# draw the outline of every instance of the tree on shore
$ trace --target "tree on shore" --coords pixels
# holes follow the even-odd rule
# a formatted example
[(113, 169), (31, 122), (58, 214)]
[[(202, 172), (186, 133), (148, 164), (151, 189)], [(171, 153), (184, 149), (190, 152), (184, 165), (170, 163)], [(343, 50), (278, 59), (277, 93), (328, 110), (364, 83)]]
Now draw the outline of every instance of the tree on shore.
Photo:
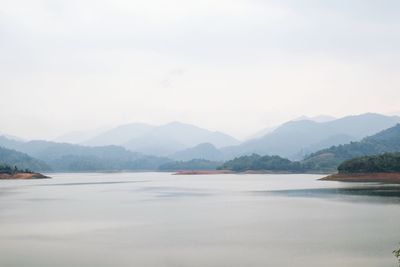
[(400, 267), (400, 248), (398, 249), (393, 251), (394, 256), (397, 258), (399, 266)]

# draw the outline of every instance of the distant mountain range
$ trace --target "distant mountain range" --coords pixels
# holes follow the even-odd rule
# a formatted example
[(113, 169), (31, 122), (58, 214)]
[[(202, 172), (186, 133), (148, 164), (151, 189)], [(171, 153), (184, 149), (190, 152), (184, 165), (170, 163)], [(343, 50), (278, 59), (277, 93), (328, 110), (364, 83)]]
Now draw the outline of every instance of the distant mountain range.
[[(225, 162), (219, 169), (237, 171), (276, 171), (299, 172), (335, 172), (340, 165), (341, 171), (356, 172), (375, 172), (380, 170), (384, 172), (399, 169), (398, 163), (400, 156), (400, 124), (388, 129), (382, 131), (372, 136), (365, 138), (358, 142), (353, 142), (344, 145), (334, 146), (324, 149), (312, 154), (301, 161), (291, 161), (285, 158), (278, 156), (261, 156), (257, 154), (242, 156), (236, 158)], [(389, 152), (397, 152), (397, 154), (386, 154)]]
[(175, 160), (182, 160), (186, 161), (194, 159), (205, 159), (213, 161), (219, 161), (223, 160), (224, 156), (222, 152), (213, 145), (209, 143), (203, 143), (194, 147), (183, 150), (170, 155), (170, 159), (171, 158)]
[(18, 166), (19, 169), (26, 169), (38, 171), (49, 171), (51, 168), (47, 164), (24, 153), (19, 152), (11, 149), (3, 148), (5, 147), (0, 147), (0, 164), (6, 164), (12, 166)]
[[(137, 123), (119, 126), (96, 134), (80, 144), (74, 144), (35, 140), (31, 141), (25, 141), (16, 137), (0, 136), (0, 146), (24, 153), (56, 171), (129, 170), (157, 170), (160, 165), (175, 161), (189, 161), (197, 159), (220, 162), (255, 153), (261, 155), (276, 155), (293, 160), (301, 161), (304, 157), (311, 164), (319, 164), (331, 167), (342, 160), (349, 158), (339, 153), (332, 158), (332, 153), (324, 151), (328, 148), (359, 141), (365, 143), (366, 138), (400, 123), (400, 117), (369, 113), (336, 119), (330, 117), (305, 119), (298, 119), (285, 123), (261, 137), (252, 139), (242, 143), (229, 135), (219, 132), (214, 132), (191, 125), (178, 122), (174, 122), (160, 126)], [(382, 151), (375, 149), (374, 152), (392, 152), (397, 151), (397, 146), (383, 147)], [(349, 149), (348, 155), (352, 151), (357, 151), (353, 144)], [(78, 134), (73, 136), (75, 140), (83, 140)], [(323, 158), (331, 158), (327, 163), (322, 162)], [(33, 171), (40, 171), (39, 167), (33, 167)], [(357, 152), (353, 156), (363, 155)]]
[[(158, 156), (167, 156), (179, 151), (204, 143), (209, 143), (218, 148), (229, 146), (237, 145), (241, 142), (231, 136), (221, 132), (211, 131), (188, 124), (177, 122), (172, 122), (164, 125), (157, 126), (141, 123), (134, 123), (120, 126), (107, 130), (89, 138), (79, 138), (79, 134), (72, 133), (58, 139), (64, 141), (68, 140), (68, 136), (75, 141), (85, 139), (85, 141), (78, 143), (87, 146), (99, 146), (116, 145), (121, 146), (131, 151)], [(89, 136), (86, 132), (85, 136)]]
[[(224, 133), (211, 131), (188, 124), (177, 122), (172, 122), (161, 126), (157, 126), (141, 123), (135, 123), (123, 125), (106, 130), (79, 144), (86, 146), (101, 146), (116, 145), (121, 146), (131, 151), (149, 155), (168, 157), (177, 160), (203, 159), (212, 160), (228, 160), (238, 156), (256, 153), (262, 155), (277, 155), (298, 161), (307, 155), (324, 148), (336, 145), (348, 143), (352, 141), (358, 141), (367, 136), (388, 128), (400, 122), (400, 117), (369, 113), (354, 116), (349, 116), (337, 119), (333, 117), (324, 115), (313, 117), (302, 116), (272, 129), (266, 129), (255, 134), (256, 138), (241, 142), (231, 136)], [(73, 140), (79, 140), (75, 133)]]
[(149, 154), (167, 156), (180, 150), (192, 147), (202, 143), (208, 143), (212, 144), (217, 148), (239, 144), (240, 142), (234, 138), (226, 134), (219, 132), (214, 132), (191, 125), (177, 122), (167, 124), (157, 127), (139, 137), (133, 139), (122, 145), (130, 150)]
[[(326, 115), (321, 115), (312, 117), (305, 116), (301, 116), (292, 120), (293, 121), (299, 121), (306, 120), (313, 121), (318, 123), (332, 121), (336, 119), (335, 117)], [(260, 138), (272, 132), (280, 126), (275, 126), (277, 127), (268, 127), (261, 130), (252, 135), (245, 140), (248, 140)]]
[(131, 124), (123, 125), (112, 128), (93, 136), (85, 141), (81, 143), (82, 145), (95, 146), (118, 145), (122, 145), (128, 142), (133, 139), (138, 138), (144, 135), (150, 131), (155, 127), (149, 124), (139, 123), (133, 123)]
[(389, 152), (400, 152), (400, 124), (398, 124), (393, 127), (382, 131), (374, 135), (365, 138), (358, 142), (352, 142), (348, 144), (333, 146), (329, 148), (323, 149), (312, 154), (305, 158), (303, 162), (314, 166), (315, 169), (335, 170), (338, 165), (344, 161), (357, 157), (363, 156), (376, 155)]
[(310, 117), (308, 116), (301, 116), (297, 118), (292, 120), (292, 121), (296, 121), (307, 120), (316, 122), (320, 123), (332, 121), (338, 119), (332, 116), (326, 115), (319, 115), (317, 116)]
[[(122, 147), (116, 146), (107, 146), (91, 147), (71, 144), (37, 140), (25, 142), (13, 140), (0, 136), (0, 146), (15, 150), (14, 152), (30, 156), (19, 163), (10, 161), (6, 161), (7, 157), (0, 158), (0, 162), (6, 163), (10, 165), (16, 165), (20, 168), (28, 168), (34, 171), (46, 171), (50, 170), (55, 171), (96, 171), (131, 170), (156, 170), (158, 166), (172, 160), (165, 158), (145, 155), (129, 151)], [(44, 163), (46, 167), (41, 166), (36, 162)], [(35, 160), (35, 164), (30, 164)]]
[(387, 116), (378, 114), (369, 113), (355, 116), (350, 116), (325, 122), (317, 122), (309, 120), (300, 120), (290, 121), (276, 128), (276, 129), (260, 138), (253, 139), (245, 142), (237, 146), (226, 147), (221, 149), (226, 160), (233, 157), (255, 153), (262, 155), (277, 155), (294, 160), (298, 160), (311, 153), (323, 148), (329, 147), (333, 145), (343, 144), (352, 141), (357, 141), (363, 138), (393, 126), (400, 122), (400, 117), (396, 116)]

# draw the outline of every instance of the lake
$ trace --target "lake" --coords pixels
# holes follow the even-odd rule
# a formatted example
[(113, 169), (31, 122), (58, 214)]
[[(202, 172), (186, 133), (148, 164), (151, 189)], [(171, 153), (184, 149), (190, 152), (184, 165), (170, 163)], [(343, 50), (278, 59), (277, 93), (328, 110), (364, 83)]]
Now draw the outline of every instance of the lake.
[(0, 181), (0, 267), (7, 267), (93, 267), (135, 267), (210, 267), (256, 267), (260, 266), (295, 267), (358, 267), (392, 267), (397, 266), (391, 251), (397, 247), (400, 240), (400, 186), (316, 181), (321, 175), (283, 175), (261, 174), (239, 175), (173, 175), (166, 173), (60, 173), (51, 175), (54, 179)]

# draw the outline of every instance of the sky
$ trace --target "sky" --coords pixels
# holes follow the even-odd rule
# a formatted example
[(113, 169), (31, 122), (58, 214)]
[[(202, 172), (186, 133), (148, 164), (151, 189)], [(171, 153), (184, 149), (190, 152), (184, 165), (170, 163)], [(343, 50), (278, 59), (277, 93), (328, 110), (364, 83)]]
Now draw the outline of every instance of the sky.
[(172, 121), (180, 121), (206, 128), (226, 132), (238, 138), (244, 138), (264, 128), (273, 126), (302, 115), (313, 116), (324, 114), (337, 117), (368, 112), (392, 114), (400, 111), (400, 1), (396, 0), (275, 0), (181, 0), (35, 0), (0, 0), (0, 132), (31, 139), (50, 139), (71, 131), (92, 129), (136, 122), (162, 124)]

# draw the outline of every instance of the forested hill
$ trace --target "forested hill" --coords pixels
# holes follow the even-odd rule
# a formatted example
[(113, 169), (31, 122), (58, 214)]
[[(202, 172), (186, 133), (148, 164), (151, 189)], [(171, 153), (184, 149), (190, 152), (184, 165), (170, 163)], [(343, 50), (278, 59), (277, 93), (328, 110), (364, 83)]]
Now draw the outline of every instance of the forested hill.
[[(51, 168), (52, 171), (72, 172), (91, 171), (109, 171), (132, 170), (157, 170), (158, 166), (172, 160), (167, 158), (148, 156), (129, 151), (122, 147), (116, 146), (89, 147), (64, 143), (60, 143), (38, 140), (26, 142), (10, 140), (4, 137), (0, 137), (0, 145), (8, 148), (7, 151), (11, 150), (18, 154), (3, 154), (3, 161), (8, 164), (12, 165), (16, 165), (20, 168), (28, 168), (34, 171), (44, 171)], [(25, 155), (25, 161), (20, 160), (22, 155)], [(26, 161), (30, 161), (30, 165), (25, 165)], [(42, 166), (51, 166), (45, 168)]]
[(335, 170), (342, 162), (356, 157), (372, 155), (376, 155), (389, 152), (400, 152), (400, 124), (395, 125), (395, 126), (369, 137), (365, 138), (359, 142), (352, 142), (348, 144), (330, 147), (330, 148), (321, 150), (306, 157), (303, 163), (313, 167), (313, 169)]
[(359, 157), (346, 161), (339, 165), (338, 169), (339, 173), (387, 173), (400, 172), (400, 153), (386, 153), (380, 155)]
[[(372, 136), (365, 138), (359, 142), (354, 142), (344, 145), (334, 146), (330, 148), (322, 150), (313, 154), (301, 161), (293, 161), (277, 156), (260, 156), (256, 154), (249, 156), (244, 156), (228, 161), (220, 167), (220, 169), (236, 171), (261, 170), (299, 172), (335, 172), (340, 164), (347, 160), (364, 156), (378, 155), (389, 152), (400, 152), (400, 124)], [(384, 164), (388, 162), (392, 165), (393, 156), (380, 158), (379, 156), (374, 160)], [(362, 160), (358, 159), (352, 163), (352, 168), (356, 168), (355, 166), (361, 161), (369, 160), (369, 157)], [(379, 169), (383, 170), (386, 168), (379, 165)], [(368, 167), (359, 167), (363, 169)]]
[(13, 169), (15, 165), (16, 166), (20, 169), (27, 169), (37, 171), (48, 171), (52, 169), (47, 165), (47, 164), (42, 161), (36, 159), (24, 153), (19, 152), (11, 149), (3, 148), (5, 147), (0, 147), (0, 165), (5, 166), (9, 166)]
[(32, 172), (28, 169), (19, 169), (18, 167), (5, 164), (4, 163), (0, 163), (0, 174), (7, 174), (24, 173), (29, 173)]
[(217, 169), (224, 170), (229, 170), (237, 172), (252, 171), (274, 171), (278, 172), (282, 171), (287, 172), (304, 172), (308, 168), (299, 162), (294, 162), (284, 158), (277, 156), (261, 156), (257, 154), (254, 154), (249, 156), (242, 156), (226, 162), (221, 166)]

